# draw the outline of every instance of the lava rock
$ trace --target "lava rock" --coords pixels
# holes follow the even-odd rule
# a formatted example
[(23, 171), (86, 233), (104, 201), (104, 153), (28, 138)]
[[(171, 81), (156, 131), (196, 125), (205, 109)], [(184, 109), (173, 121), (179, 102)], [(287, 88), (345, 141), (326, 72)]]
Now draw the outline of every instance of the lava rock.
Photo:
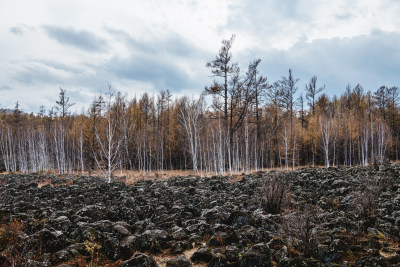
[(192, 265), (190, 261), (183, 255), (181, 255), (174, 259), (169, 259), (166, 263), (166, 267), (188, 267)]
[(192, 255), (191, 260), (196, 263), (199, 262), (207, 262), (211, 261), (212, 257), (211, 251), (209, 247), (207, 246), (202, 246)]
[(142, 253), (139, 253), (135, 255), (135, 257), (129, 260), (122, 262), (121, 267), (156, 267), (158, 266), (154, 259)]

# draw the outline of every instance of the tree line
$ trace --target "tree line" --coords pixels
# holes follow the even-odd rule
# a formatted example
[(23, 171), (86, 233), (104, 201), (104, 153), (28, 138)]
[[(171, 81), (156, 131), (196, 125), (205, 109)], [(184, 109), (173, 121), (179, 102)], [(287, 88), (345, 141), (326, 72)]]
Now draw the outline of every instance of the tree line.
[(298, 95), (300, 84), (291, 69), (280, 80), (271, 82), (260, 71), (261, 59), (254, 59), (244, 72), (233, 59), (231, 50), (236, 36), (232, 36), (229, 40), (224, 40), (215, 58), (206, 64), (214, 79), (198, 98), (174, 97), (167, 89), (155, 95), (144, 94), (131, 99), (117, 91), (109, 84), (106, 92), (95, 97), (88, 109), (80, 114), (71, 114), (70, 108), (74, 105), (67, 96), (65, 89), (61, 88), (55, 106), (47, 111), (42, 105), (38, 114), (28, 114), (21, 111), (18, 102), (12, 112), (3, 111), (0, 115), (0, 167), (6, 171), (39, 172), (56, 171), (61, 174), (71, 173), (100, 172), (110, 180), (115, 170), (134, 170), (144, 174), (149, 172), (178, 169), (191, 169), (196, 173), (222, 175), (254, 171), (266, 168), (281, 168), (287, 170), (300, 166), (368, 165), (398, 159), (400, 134), (398, 101), (399, 97), (398, 87), (382, 86), (375, 91), (365, 91), (359, 83), (354, 87), (348, 85), (340, 96), (328, 97), (324, 92), (325, 86), (318, 85), (318, 78), (314, 75), (304, 86), (304, 91)]

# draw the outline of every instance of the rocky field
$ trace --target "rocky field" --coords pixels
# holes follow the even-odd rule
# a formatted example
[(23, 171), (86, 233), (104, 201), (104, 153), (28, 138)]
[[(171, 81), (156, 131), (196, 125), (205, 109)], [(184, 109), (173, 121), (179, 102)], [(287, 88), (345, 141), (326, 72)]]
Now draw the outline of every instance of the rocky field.
[(100, 179), (91, 177), (66, 177), (12, 174), (0, 175), (0, 264), (7, 266), (175, 266), (400, 266), (400, 166), (392, 165), (376, 169), (357, 168), (303, 169), (288, 173), (260, 173), (239, 179), (220, 177), (207, 178), (181, 177), (155, 181), (140, 181), (132, 185), (125, 185), (122, 181), (109, 184)]

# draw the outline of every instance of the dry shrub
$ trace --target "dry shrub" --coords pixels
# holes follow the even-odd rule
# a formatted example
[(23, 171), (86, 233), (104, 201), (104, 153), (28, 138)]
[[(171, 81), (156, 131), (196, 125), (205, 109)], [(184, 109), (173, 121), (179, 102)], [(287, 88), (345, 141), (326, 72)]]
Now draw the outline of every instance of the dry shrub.
[(3, 254), (6, 258), (6, 266), (21, 266), (26, 261), (27, 245), (22, 239), (25, 235), (22, 230), (24, 229), (24, 225), (19, 219), (15, 219), (12, 223), (8, 224), (4, 224), (0, 225), (0, 248)]
[(78, 256), (73, 259), (69, 261), (64, 263), (64, 264), (69, 265), (75, 266), (78, 267), (87, 267), (88, 265), (86, 259), (86, 257), (82, 255), (79, 254)]
[(319, 217), (318, 216), (317, 208), (313, 206), (308, 206), (310, 207), (306, 207), (304, 211), (297, 211), (286, 214), (282, 219), (282, 223), (281, 230), (285, 236), (292, 245), (294, 247), (303, 253), (305, 257), (310, 257), (317, 244), (315, 233), (313, 229), (318, 226)]
[(381, 188), (379, 184), (378, 180), (368, 175), (364, 175), (362, 179), (361, 184), (361, 189), (354, 192), (354, 209), (357, 216), (362, 219), (363, 223), (364, 230), (367, 230), (368, 227), (373, 226), (376, 220), (378, 206), (378, 202), (381, 191)]
[(288, 175), (284, 173), (275, 173), (265, 176), (261, 184), (260, 191), (261, 203), (264, 211), (273, 214), (277, 214), (281, 212), (285, 207), (287, 207), (290, 202), (290, 197), (288, 181)]

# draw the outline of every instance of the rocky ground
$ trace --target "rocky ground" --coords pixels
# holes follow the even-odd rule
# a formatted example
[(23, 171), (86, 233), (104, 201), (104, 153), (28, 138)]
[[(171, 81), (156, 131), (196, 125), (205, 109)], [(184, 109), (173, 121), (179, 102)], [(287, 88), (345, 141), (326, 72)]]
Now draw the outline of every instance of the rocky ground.
[[(187, 266), (400, 266), (399, 232), (400, 226), (400, 165), (390, 165), (376, 169), (357, 168), (302, 169), (288, 174), (262, 173), (247, 176), (237, 182), (228, 177), (199, 178), (191, 177), (180, 177), (156, 181), (141, 181), (128, 186), (121, 182), (107, 183), (101, 179), (90, 177), (66, 177), (12, 174), (0, 175), (0, 253), (0, 264), (19, 266)], [(269, 183), (271, 177), (279, 178), (279, 186)]]

